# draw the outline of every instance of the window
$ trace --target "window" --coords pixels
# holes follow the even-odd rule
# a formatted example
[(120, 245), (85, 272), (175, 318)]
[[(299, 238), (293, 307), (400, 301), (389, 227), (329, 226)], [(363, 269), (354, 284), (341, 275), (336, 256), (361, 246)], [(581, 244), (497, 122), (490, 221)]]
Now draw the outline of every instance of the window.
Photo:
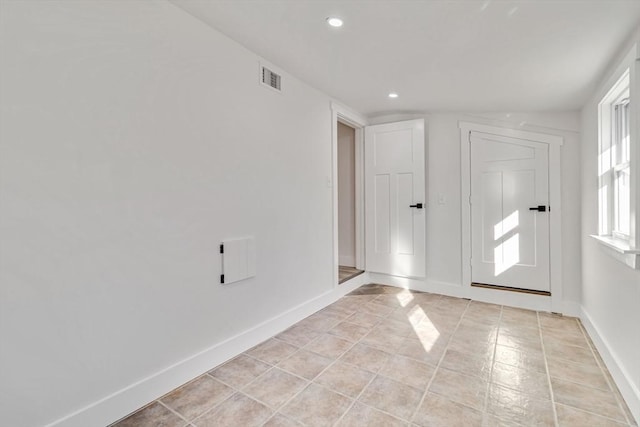
[(627, 86), (626, 90), (612, 105), (611, 131), (612, 147), (612, 166), (610, 170), (613, 175), (613, 190), (614, 194), (613, 207), (613, 219), (612, 234), (616, 237), (628, 240), (630, 236), (630, 158), (629, 154), (630, 150), (629, 99), (629, 91)]
[(635, 268), (640, 268), (640, 255), (638, 233), (638, 215), (640, 211), (636, 194), (637, 190), (638, 171), (634, 158), (638, 156), (636, 142), (637, 137), (634, 116), (636, 107), (634, 93), (635, 89), (632, 83), (635, 75), (635, 61), (628, 61), (628, 67), (618, 74), (618, 78), (598, 104), (599, 136), (598, 178), (599, 184), (599, 232), (596, 238), (622, 256), (621, 260)]
[(629, 77), (629, 70), (626, 70), (622, 76), (605, 96), (599, 104), (600, 146), (599, 174), (600, 188), (599, 202), (600, 206), (600, 235), (608, 235), (614, 238), (625, 240), (629, 240), (630, 234), (630, 152)]

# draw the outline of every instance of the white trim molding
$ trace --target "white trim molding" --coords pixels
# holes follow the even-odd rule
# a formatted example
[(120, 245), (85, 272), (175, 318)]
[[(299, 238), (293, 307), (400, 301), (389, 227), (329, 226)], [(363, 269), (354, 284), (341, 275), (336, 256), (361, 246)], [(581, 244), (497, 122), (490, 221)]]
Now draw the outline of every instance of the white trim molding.
[[(452, 283), (431, 280), (417, 279), (388, 275), (380, 273), (369, 273), (369, 278), (372, 282), (410, 290), (426, 292), (490, 303), (531, 310), (550, 312), (550, 299), (546, 296), (514, 292), (506, 292), (492, 289), (478, 288)], [(565, 303), (562, 308), (557, 311), (565, 315), (578, 317), (580, 312), (576, 307), (577, 303)]]
[(558, 145), (562, 146), (564, 143), (563, 137), (542, 133), (514, 129), (468, 122), (459, 122), (459, 128), (463, 131), (469, 132), (470, 131), (485, 133), (502, 136), (528, 140), (538, 142), (546, 143), (550, 145)]
[(335, 286), (338, 286), (339, 251), (338, 228), (338, 160), (337, 156), (338, 132), (338, 121), (355, 129), (355, 213), (356, 219), (355, 242), (355, 268), (365, 270), (364, 257), (364, 165), (364, 128), (367, 124), (366, 118), (347, 107), (335, 102), (331, 102), (332, 131), (331, 152), (332, 150), (331, 167), (332, 175), (330, 181), (332, 192), (333, 224), (334, 278)]
[(247, 330), (191, 356), (147, 377), (45, 426), (46, 427), (99, 427), (111, 424), (178, 387), (216, 367), (243, 352), (283, 331), (303, 319), (333, 303), (348, 293), (366, 283), (368, 279), (366, 273), (358, 276), (329, 291), (325, 292)]
[(586, 310), (582, 306), (580, 316), (582, 323), (604, 363), (626, 403), (635, 419), (635, 423), (640, 423), (640, 390), (636, 387), (631, 379), (632, 378), (620, 362), (618, 357), (596, 325)]
[(598, 188), (608, 185), (613, 186), (614, 169), (619, 159), (602, 153), (616, 152), (611, 148), (615, 141), (611, 134), (612, 120), (611, 109), (618, 94), (628, 90), (629, 106), (629, 157), (627, 166), (630, 170), (629, 185), (629, 234), (621, 236), (616, 233), (614, 221), (615, 211), (613, 193), (609, 192), (606, 197), (599, 190), (598, 195), (598, 235), (590, 235), (600, 244), (603, 251), (618, 261), (634, 269), (640, 269), (640, 71), (638, 62), (640, 61), (640, 44), (634, 44), (614, 70), (600, 87), (596, 95), (599, 100), (598, 107)]
[(610, 256), (634, 269), (640, 269), (640, 249), (636, 248), (632, 248), (628, 242), (613, 238), (609, 236), (593, 235), (589, 235), (601, 244), (601, 249)]
[[(460, 157), (461, 165), (461, 229), (462, 245), (461, 250), (462, 258), (462, 287), (471, 288), (471, 212), (470, 200), (471, 194), (470, 138), (471, 131), (544, 143), (549, 144), (549, 203), (552, 208), (550, 212), (550, 285), (551, 297), (543, 296), (531, 296), (523, 297), (520, 303), (534, 309), (562, 313), (566, 308), (563, 301), (562, 276), (562, 251), (561, 228), (562, 209), (561, 202), (561, 147), (564, 142), (564, 138), (560, 136), (514, 129), (467, 122), (459, 122), (461, 151)], [(467, 293), (474, 299), (499, 303), (500, 296), (503, 291), (479, 288), (474, 288)], [(512, 297), (508, 301), (515, 301)]]

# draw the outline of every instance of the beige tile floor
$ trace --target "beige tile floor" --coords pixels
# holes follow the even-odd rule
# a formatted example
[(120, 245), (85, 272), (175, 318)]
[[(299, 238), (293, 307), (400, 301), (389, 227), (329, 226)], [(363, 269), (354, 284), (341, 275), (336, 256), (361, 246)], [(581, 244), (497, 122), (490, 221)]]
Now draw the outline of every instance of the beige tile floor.
[(594, 347), (577, 319), (426, 293), (415, 293), (379, 285), (367, 285), (279, 334), (168, 394), (114, 425), (118, 427), (171, 426), (447, 426), (635, 426), (633, 419)]

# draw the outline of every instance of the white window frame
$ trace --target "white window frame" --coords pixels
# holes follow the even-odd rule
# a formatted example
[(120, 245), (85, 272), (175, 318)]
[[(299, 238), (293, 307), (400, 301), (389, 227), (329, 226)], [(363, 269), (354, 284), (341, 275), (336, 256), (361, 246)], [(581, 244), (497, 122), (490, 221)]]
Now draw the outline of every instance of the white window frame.
[(618, 108), (629, 105), (629, 69), (627, 69), (601, 101), (598, 106), (599, 112), (599, 182), (601, 190), (599, 194), (599, 235), (621, 240), (629, 243), (630, 237), (630, 224), (625, 224), (624, 230), (620, 229), (619, 221), (622, 209), (619, 202), (618, 179), (619, 173), (630, 166), (629, 158), (623, 159), (622, 155), (621, 127), (627, 125), (620, 122), (623, 115), (618, 114)]
[[(630, 142), (629, 128), (630, 124), (629, 94), (628, 89), (613, 103), (612, 119), (615, 129), (613, 134), (614, 150), (612, 159), (613, 187), (614, 196), (613, 207), (614, 211), (612, 229), (612, 235), (617, 238), (628, 242), (631, 238), (630, 234), (631, 226), (630, 219), (631, 207), (629, 202), (630, 198), (630, 187), (629, 194), (625, 195), (625, 204), (621, 203), (619, 183), (622, 175), (625, 174), (630, 175), (631, 165), (629, 156)], [(623, 213), (627, 215), (623, 229), (620, 223), (621, 215)], [(620, 109), (624, 110), (624, 114), (618, 114)], [(625, 138), (627, 147), (625, 151)]]
[[(638, 66), (639, 53), (637, 46), (634, 46), (604, 87), (605, 92), (598, 106), (598, 234), (592, 236), (607, 248), (607, 252), (630, 267), (640, 269), (640, 121), (639, 117), (640, 85)], [(620, 210), (617, 189), (617, 178), (625, 170), (629, 170), (629, 223), (628, 230), (619, 228), (618, 222)], [(629, 147), (628, 158), (623, 157), (617, 124), (615, 106), (628, 102)]]

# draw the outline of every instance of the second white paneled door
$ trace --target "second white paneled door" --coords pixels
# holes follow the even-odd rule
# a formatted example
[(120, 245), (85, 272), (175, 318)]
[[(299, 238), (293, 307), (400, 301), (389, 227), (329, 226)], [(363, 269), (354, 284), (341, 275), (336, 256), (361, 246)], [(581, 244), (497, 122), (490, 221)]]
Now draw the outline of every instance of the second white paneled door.
[(549, 265), (549, 217), (550, 213), (549, 198), (548, 145), (544, 143), (476, 132), (470, 134), (471, 154), (471, 200), (472, 282), (546, 292), (550, 292)]
[(366, 267), (367, 271), (405, 277), (425, 277), (425, 193), (424, 120), (420, 119), (365, 127), (365, 207)]

